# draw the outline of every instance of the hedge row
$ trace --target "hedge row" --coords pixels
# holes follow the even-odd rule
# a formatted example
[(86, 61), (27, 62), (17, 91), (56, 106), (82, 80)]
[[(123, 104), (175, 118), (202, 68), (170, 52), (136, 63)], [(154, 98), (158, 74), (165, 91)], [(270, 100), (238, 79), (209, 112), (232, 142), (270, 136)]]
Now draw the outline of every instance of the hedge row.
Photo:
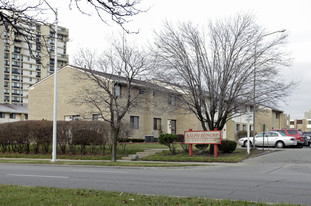
[[(57, 121), (57, 138), (58, 150), (63, 154), (75, 154), (79, 153), (83, 155), (88, 154), (96, 154), (100, 153), (104, 156), (106, 153), (106, 148), (107, 144), (111, 148), (112, 137), (111, 136), (110, 127), (107, 123), (99, 121), (73, 121), (69, 122), (65, 121)], [(7, 152), (32, 153), (47, 153), (51, 150), (53, 126), (53, 121), (22, 121), (20, 122), (8, 123), (0, 124), (0, 136), (1, 152)], [(123, 129), (121, 133), (121, 138), (126, 139), (132, 131)]]

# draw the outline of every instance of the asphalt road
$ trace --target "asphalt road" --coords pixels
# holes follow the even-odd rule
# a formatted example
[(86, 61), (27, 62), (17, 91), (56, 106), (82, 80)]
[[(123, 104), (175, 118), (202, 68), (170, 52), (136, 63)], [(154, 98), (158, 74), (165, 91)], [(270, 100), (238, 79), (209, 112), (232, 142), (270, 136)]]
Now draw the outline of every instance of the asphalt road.
[(278, 203), (289, 203), (311, 205), (311, 180), (310, 176), (311, 170), (311, 148), (304, 148), (302, 149), (287, 149), (275, 152), (247, 160), (241, 163), (233, 164), (215, 164), (202, 167), (180, 168), (132, 168), (122, 167), (118, 168), (112, 167), (70, 166), (46, 165), (29, 165), (7, 164), (0, 164), (0, 184), (6, 184), (58, 187), (73, 188), (85, 188), (146, 194), (155, 194), (179, 196), (191, 196), (224, 199), (239, 200), (245, 200)]

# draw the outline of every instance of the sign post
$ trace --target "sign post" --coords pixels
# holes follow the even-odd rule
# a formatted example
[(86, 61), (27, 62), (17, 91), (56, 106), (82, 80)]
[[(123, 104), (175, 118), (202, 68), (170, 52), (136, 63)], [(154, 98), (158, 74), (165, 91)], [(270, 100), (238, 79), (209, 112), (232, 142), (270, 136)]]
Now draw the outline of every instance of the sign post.
[(192, 144), (189, 144), (189, 155), (191, 158), (192, 154)]
[[(192, 144), (189, 144), (189, 155), (191, 158), (192, 154)], [(189, 129), (189, 131), (192, 131), (192, 129)]]
[(192, 156), (192, 145), (195, 144), (213, 144), (214, 146), (214, 158), (217, 158), (217, 154), (218, 150), (217, 144), (221, 144), (221, 131), (220, 131), (216, 129), (213, 131), (192, 131), (192, 129), (189, 129), (189, 131), (185, 131), (184, 134), (184, 144), (189, 144), (189, 156)]

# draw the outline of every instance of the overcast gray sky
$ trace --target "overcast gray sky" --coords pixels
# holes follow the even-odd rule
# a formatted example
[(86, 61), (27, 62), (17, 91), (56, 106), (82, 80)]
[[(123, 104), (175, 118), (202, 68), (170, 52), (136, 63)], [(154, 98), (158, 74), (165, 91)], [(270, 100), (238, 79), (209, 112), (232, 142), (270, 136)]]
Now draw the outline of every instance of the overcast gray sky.
[[(288, 49), (291, 53), (294, 59), (293, 66), (289, 69), (283, 72), (284, 78), (291, 80), (300, 81), (300, 85), (287, 100), (286, 104), (281, 104), (279, 108), (286, 113), (291, 115), (291, 119), (298, 118), (303, 118), (304, 112), (311, 110), (311, 94), (310, 90), (311, 78), (311, 60), (310, 56), (311, 40), (311, 28), (310, 24), (311, 16), (311, 0), (219, 0), (215, 1), (207, 0), (143, 0), (145, 8), (150, 7), (149, 12), (139, 14), (127, 27), (133, 31), (139, 30), (139, 34), (136, 34), (131, 37), (137, 41), (145, 43), (149, 40), (152, 40), (153, 31), (160, 29), (165, 19), (172, 22), (185, 21), (191, 21), (199, 25), (206, 26), (210, 20), (236, 15), (239, 12), (255, 14), (258, 23), (265, 27), (268, 32), (284, 29), (289, 33)], [(99, 20), (95, 14), (91, 17), (81, 14), (74, 7), (71, 11), (68, 7), (70, 0), (54, 0), (49, 2), (51, 6), (59, 9), (59, 25), (69, 28), (70, 40), (68, 44), (68, 51), (71, 61), (79, 48), (88, 48), (100, 51), (103, 51), (111, 37), (122, 30), (117, 25), (110, 22), (110, 25), (106, 25)]]

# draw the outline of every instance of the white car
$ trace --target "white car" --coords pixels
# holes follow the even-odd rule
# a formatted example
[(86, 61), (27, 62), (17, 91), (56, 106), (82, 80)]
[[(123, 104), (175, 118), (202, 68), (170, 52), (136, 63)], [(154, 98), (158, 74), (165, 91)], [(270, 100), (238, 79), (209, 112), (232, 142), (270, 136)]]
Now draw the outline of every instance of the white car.
[[(272, 131), (268, 132), (264, 132), (260, 133), (255, 136), (255, 145), (258, 146), (274, 147), (281, 148), (289, 146), (295, 146), (297, 145), (297, 141), (295, 137), (287, 136), (281, 133), (275, 131)], [(247, 137), (245, 137), (239, 139), (239, 144), (243, 147), (247, 146)], [(253, 137), (251, 137), (249, 138), (250, 142), (251, 147), (253, 144)]]

